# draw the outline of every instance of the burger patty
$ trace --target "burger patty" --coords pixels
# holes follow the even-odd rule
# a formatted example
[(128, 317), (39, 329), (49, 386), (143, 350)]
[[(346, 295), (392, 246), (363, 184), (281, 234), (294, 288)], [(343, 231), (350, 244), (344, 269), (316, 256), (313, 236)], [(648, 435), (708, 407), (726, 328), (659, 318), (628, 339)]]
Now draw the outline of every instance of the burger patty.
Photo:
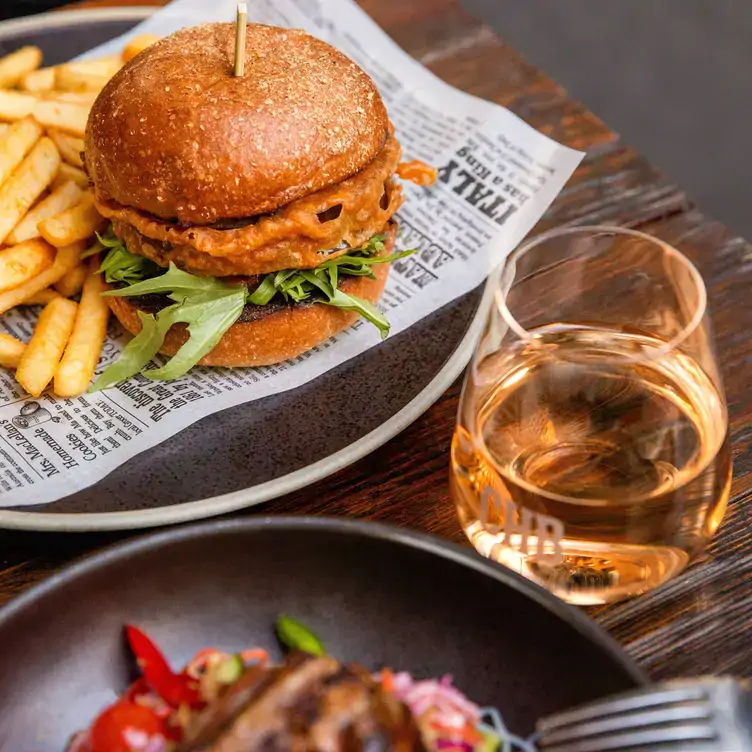
[(398, 209), (403, 200), (401, 186), (393, 177), (401, 156), (401, 147), (392, 135), (371, 164), (347, 180), (290, 203), (271, 214), (244, 218), (226, 219), (212, 226), (187, 225), (160, 219), (131, 208), (97, 200), (98, 210), (112, 221), (114, 230), (132, 252), (146, 257), (165, 267), (171, 262), (188, 272), (220, 277), (225, 276), (263, 274), (283, 268), (314, 268), (326, 258), (322, 253), (339, 246), (357, 247), (381, 230)]
[[(286, 301), (280, 296), (276, 296), (265, 305), (247, 303), (236, 323), (249, 323), (257, 321), (284, 310), (290, 310), (295, 307), (307, 307), (320, 302), (324, 299), (324, 294), (317, 289), (311, 292), (310, 297), (300, 302)], [(154, 314), (175, 303), (167, 294), (159, 293), (151, 293), (142, 295), (129, 296), (128, 299), (132, 306), (146, 313)], [(396, 221), (390, 221), (384, 229), (387, 234), (384, 251), (377, 255), (388, 255), (393, 249), (398, 229)], [(263, 282), (264, 275), (239, 276), (235, 281), (239, 284), (243, 284), (250, 290), (254, 290)], [(338, 279), (338, 289), (346, 293), (356, 285), (360, 277), (343, 274)], [(115, 283), (111, 286), (116, 289), (122, 289), (129, 286), (125, 283)]]
[(383, 230), (387, 221), (367, 225), (364, 232), (355, 236), (352, 244), (343, 240), (334, 245), (315, 252), (312, 256), (305, 254), (313, 263), (305, 264), (298, 261), (302, 254), (295, 250), (296, 244), (294, 240), (288, 240), (274, 249), (261, 250), (258, 256), (251, 254), (234, 257), (217, 257), (202, 253), (188, 246), (176, 246), (167, 241), (156, 241), (141, 234), (133, 226), (118, 220), (113, 221), (113, 230), (131, 252), (149, 259), (166, 269), (171, 262), (184, 271), (204, 276), (223, 277), (249, 277), (260, 276), (284, 268), (314, 268), (324, 261), (343, 254), (352, 248), (358, 247)]

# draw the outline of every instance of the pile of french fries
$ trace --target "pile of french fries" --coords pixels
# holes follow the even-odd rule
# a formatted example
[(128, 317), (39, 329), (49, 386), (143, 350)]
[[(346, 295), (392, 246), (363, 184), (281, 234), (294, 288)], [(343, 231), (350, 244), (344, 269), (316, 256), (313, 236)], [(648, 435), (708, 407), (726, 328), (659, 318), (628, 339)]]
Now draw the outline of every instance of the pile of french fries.
[(106, 334), (109, 309), (101, 296), (102, 286), (95, 234), (107, 225), (94, 206), (81, 156), (89, 110), (100, 90), (123, 64), (157, 39), (146, 34), (129, 41), (121, 55), (42, 68), (42, 50), (28, 45), (0, 59), (0, 316), (18, 306), (43, 306), (28, 344), (6, 334), (0, 334), (0, 366), (16, 370), (16, 380), (30, 394), (37, 397), (51, 384), (56, 395), (68, 398), (85, 392), (92, 380)]

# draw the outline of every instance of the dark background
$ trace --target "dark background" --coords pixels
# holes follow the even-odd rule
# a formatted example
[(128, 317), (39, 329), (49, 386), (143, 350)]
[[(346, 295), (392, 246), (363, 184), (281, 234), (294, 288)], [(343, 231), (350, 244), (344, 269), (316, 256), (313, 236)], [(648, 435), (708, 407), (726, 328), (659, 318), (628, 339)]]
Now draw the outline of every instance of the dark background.
[(748, 0), (461, 0), (468, 10), (492, 24), (501, 37), (551, 76), (688, 191), (701, 208), (747, 238), (752, 240), (752, 213), (749, 171), (752, 161), (752, 3)]
[[(752, 2), (745, 0), (537, 0), (461, 0), (469, 11), (487, 22), (532, 63), (541, 67), (687, 190), (705, 211), (752, 240), (752, 212), (747, 194), (752, 151), (752, 95)], [(52, 0), (0, 0), (0, 19), (61, 5)]]

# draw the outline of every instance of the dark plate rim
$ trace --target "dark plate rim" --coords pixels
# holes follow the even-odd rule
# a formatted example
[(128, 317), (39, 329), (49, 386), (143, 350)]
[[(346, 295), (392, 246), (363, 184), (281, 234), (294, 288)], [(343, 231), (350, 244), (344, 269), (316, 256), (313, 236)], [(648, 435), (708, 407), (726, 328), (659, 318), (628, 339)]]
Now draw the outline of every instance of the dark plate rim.
[[(414, 398), (378, 427), (351, 444), (307, 466), (256, 486), (202, 499), (141, 510), (93, 513), (53, 513), (0, 509), (0, 528), (25, 530), (75, 532), (136, 529), (175, 524), (221, 515), (259, 504), (295, 491), (323, 479), (363, 458), (403, 431), (435, 403), (462, 372), (470, 360), (475, 343), (480, 333), (493, 295), (493, 275), (488, 281), (477, 309), (463, 336), (457, 343), (451, 355), (433, 377)], [(81, 10), (46, 13), (0, 23), (0, 41), (21, 32), (27, 33), (40, 28), (63, 28), (67, 26), (116, 20), (144, 20), (157, 9), (151, 7), (126, 7), (120, 8)], [(327, 378), (326, 372), (317, 378)]]
[(7, 20), (0, 22), (0, 40), (6, 39), (17, 34), (32, 32), (41, 27), (53, 29), (62, 28), (83, 23), (96, 23), (102, 21), (143, 21), (153, 14), (160, 7), (156, 6), (119, 6), (113, 7), (82, 9), (60, 9)]
[(263, 529), (282, 531), (318, 531), (387, 541), (438, 556), (473, 570), (521, 593), (573, 628), (624, 670), (637, 686), (646, 686), (649, 682), (647, 675), (618, 643), (604, 629), (582, 612), (515, 572), (485, 559), (469, 549), (435, 536), (396, 527), (388, 524), (332, 517), (258, 516), (241, 519), (213, 521), (160, 531), (109, 546), (75, 561), (15, 598), (0, 610), (0, 629), (7, 627), (17, 615), (30, 608), (49, 594), (102, 567), (124, 564), (131, 558), (167, 545), (224, 535), (251, 535)]

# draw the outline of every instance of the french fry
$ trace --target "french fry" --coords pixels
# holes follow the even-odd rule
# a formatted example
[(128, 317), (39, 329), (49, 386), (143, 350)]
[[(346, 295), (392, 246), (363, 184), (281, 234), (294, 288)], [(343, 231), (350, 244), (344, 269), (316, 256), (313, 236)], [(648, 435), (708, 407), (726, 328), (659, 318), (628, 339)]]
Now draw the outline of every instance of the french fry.
[(55, 86), (59, 90), (71, 92), (83, 92), (92, 91), (99, 92), (106, 84), (109, 80), (110, 76), (84, 72), (75, 69), (70, 66), (62, 66), (56, 71)]
[(110, 77), (116, 73), (123, 65), (122, 55), (109, 55), (91, 59), (66, 63), (57, 67), (72, 69), (85, 73), (97, 75), (106, 75)]
[(55, 73), (55, 88), (65, 91), (78, 91), (97, 90), (101, 89), (122, 65), (121, 57), (109, 57), (91, 60), (67, 63), (57, 67)]
[(26, 155), (38, 141), (42, 134), (42, 129), (32, 118), (28, 117), (12, 124), (4, 133), (0, 134), (0, 186), (4, 183), (22, 161)]
[(110, 310), (102, 295), (104, 287), (101, 275), (96, 273), (97, 266), (93, 259), (85, 282), (73, 329), (62, 359), (55, 373), (54, 380), (54, 392), (61, 397), (71, 397), (81, 394), (88, 388), (99, 360), (107, 331), (107, 326)]
[(15, 288), (35, 277), (52, 266), (55, 255), (54, 249), (42, 240), (32, 240), (0, 250), (0, 292)]
[(77, 92), (53, 90), (48, 92), (44, 95), (44, 99), (76, 103), (91, 106), (98, 95), (98, 91)]
[(0, 333), (0, 366), (13, 369), (17, 368), (20, 359), (26, 349), (26, 345), (10, 335), (4, 333)]
[(38, 228), (43, 238), (56, 247), (68, 245), (73, 242), (89, 238), (97, 231), (103, 229), (105, 221), (98, 212), (94, 204), (92, 195), (87, 193), (79, 204), (54, 217), (50, 218), (38, 223)]
[(12, 245), (34, 238), (41, 237), (37, 226), (39, 222), (57, 215), (81, 202), (84, 194), (80, 188), (72, 181), (65, 181), (41, 201), (30, 209), (7, 237), (6, 242)]
[(87, 247), (85, 242), (78, 242), (62, 248), (58, 249), (52, 267), (19, 286), (0, 294), (0, 315), (13, 308), (24, 303), (29, 299), (55, 283), (79, 263), (80, 256)]
[(57, 291), (64, 297), (71, 297), (78, 294), (82, 289), (88, 273), (86, 264), (82, 262), (64, 275), (54, 286)]
[(123, 62), (127, 62), (146, 48), (160, 39), (158, 36), (151, 34), (142, 34), (128, 41), (123, 49), (122, 54)]
[(74, 182), (79, 188), (86, 189), (89, 185), (89, 181), (88, 177), (84, 171), (80, 169), (67, 164), (68, 163), (61, 163), (57, 176), (51, 185), (52, 190), (56, 190), (67, 182)]
[[(84, 135), (90, 107), (88, 105), (49, 99), (35, 99), (30, 112), (40, 124), (48, 128), (57, 128), (72, 135), (80, 136)], [(13, 118), (4, 118), (2, 108), (2, 97), (0, 97), (0, 119), (15, 119)]]
[(55, 298), (40, 313), (34, 333), (19, 360), (16, 372), (16, 379), (27, 392), (35, 397), (40, 396), (53, 377), (69, 339), (75, 322), (78, 304), (64, 298)]
[(62, 297), (55, 289), (46, 288), (26, 299), (21, 305), (45, 305), (55, 298)]
[(2, 134), (6, 132), (10, 126), (10, 124), (6, 123), (0, 123), (0, 134)]
[(53, 89), (55, 84), (55, 67), (46, 67), (44, 68), (39, 68), (26, 74), (19, 82), (19, 88), (25, 91), (36, 93), (40, 93), (47, 92)]
[(21, 119), (31, 114), (38, 102), (37, 97), (30, 93), (7, 90), (0, 89), (0, 120), (7, 121), (13, 121)]
[(39, 67), (42, 61), (42, 52), (37, 46), (25, 46), (12, 53), (0, 58), (0, 87), (5, 88), (9, 88), (17, 85), (22, 78)]
[[(63, 160), (70, 165), (80, 168), (83, 166), (81, 155), (84, 149), (84, 143), (83, 139), (62, 132), (56, 129), (49, 129), (48, 134), (57, 147)], [(0, 143), (0, 154), (1, 152), (1, 141)]]
[(59, 153), (53, 142), (48, 137), (42, 137), (13, 174), (0, 188), (0, 243), (4, 242), (13, 229), (55, 177), (61, 162)]

